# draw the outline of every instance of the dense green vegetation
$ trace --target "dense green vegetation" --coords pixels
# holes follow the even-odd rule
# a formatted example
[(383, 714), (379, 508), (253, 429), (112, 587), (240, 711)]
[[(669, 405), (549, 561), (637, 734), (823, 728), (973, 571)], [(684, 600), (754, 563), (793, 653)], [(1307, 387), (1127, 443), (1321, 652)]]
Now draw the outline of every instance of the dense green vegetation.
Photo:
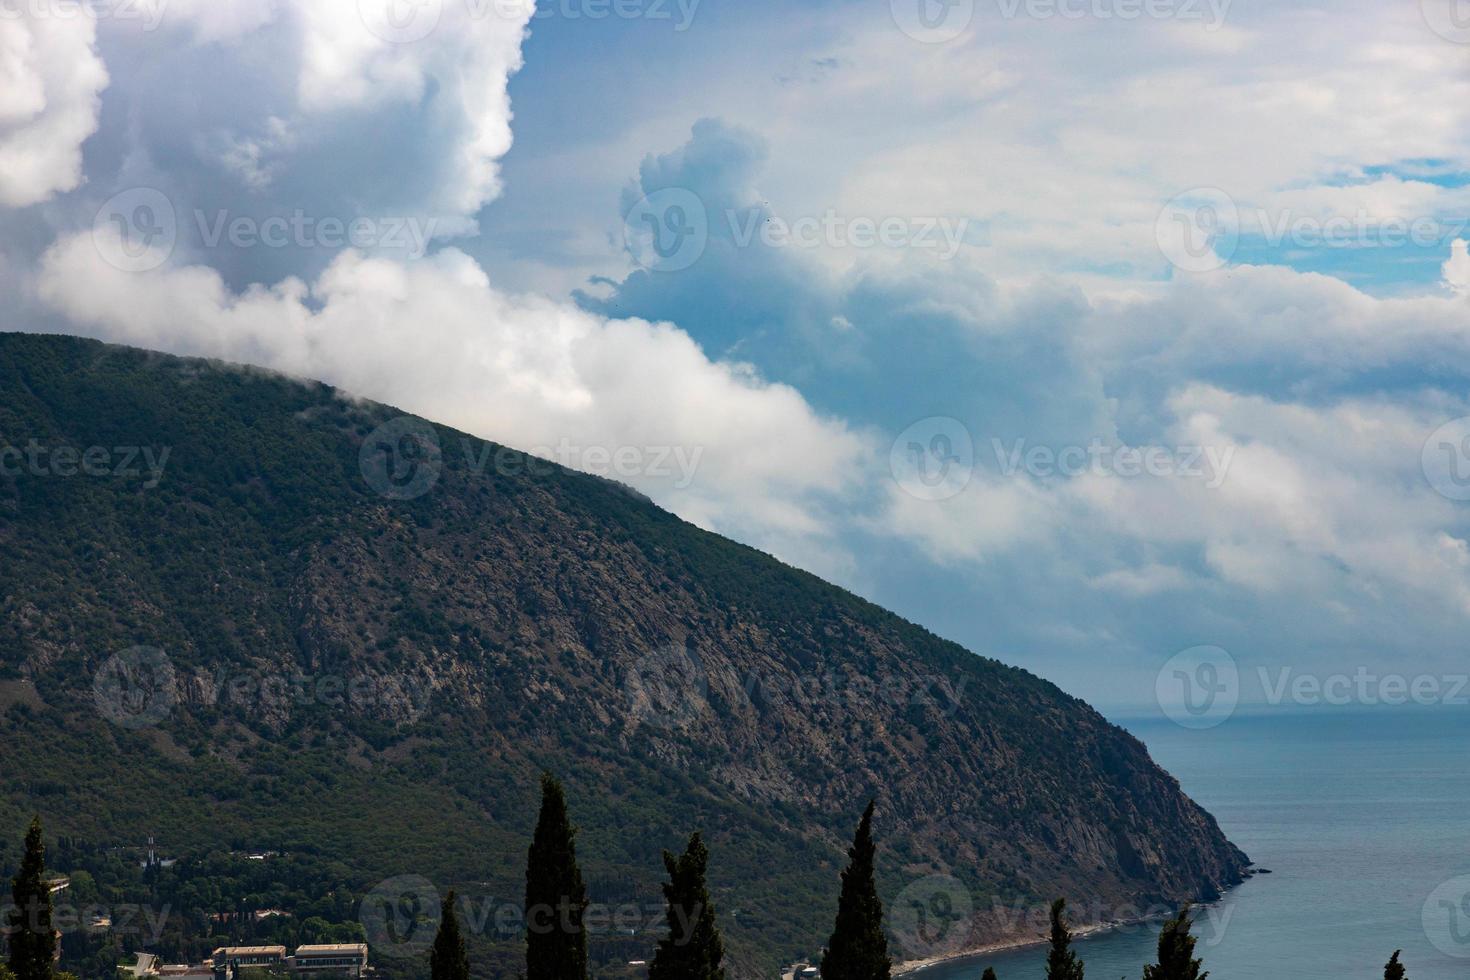
[[(142, 950), (158, 953), (166, 962), (203, 962), (218, 945), (288, 945), (363, 941), (356, 898), (373, 885), (342, 863), (304, 854), (250, 857), (245, 851), (219, 851), (146, 867), (147, 849), (103, 847), (62, 837), (51, 850), (52, 873), (70, 878), (70, 885), (55, 898), (68, 924), (62, 935), (62, 957), (69, 969), (85, 977), (112, 977), (114, 964)], [(97, 915), (109, 919), (106, 927), (93, 927)]]
[[(588, 897), (597, 909), (642, 909), (636, 926), (588, 925), (589, 971), (602, 977), (651, 954), (662, 931), (661, 854), (701, 826), (719, 861), (708, 877), (733, 973), (810, 958), (828, 932), (851, 812), (876, 795), (895, 830), (874, 871), (885, 892), (928, 874), (951, 874), (969, 887), (974, 907), (1036, 903), (1065, 888), (1113, 901), (1204, 898), (1239, 878), (1247, 861), (1133, 739), (1039, 678), (973, 654), (771, 557), (692, 527), (621, 486), (508, 454), (509, 467), (476, 465), (500, 448), (424, 422), (444, 449), (436, 485), (417, 499), (388, 499), (365, 479), (361, 456), (370, 434), (400, 413), (278, 376), (64, 338), (0, 334), (0, 675), (0, 841), (17, 841), (33, 813), (45, 813), (58, 836), (54, 867), (74, 877), (69, 899), (170, 909), (156, 952), (193, 960), (221, 941), (324, 942), (358, 933), (361, 901), (387, 880), (422, 875), (438, 903), (455, 888), (476, 976), (512, 976), (522, 956), (521, 926), (485, 914), (521, 902), (521, 863), (533, 835), (538, 772), (557, 771), (574, 801)], [(661, 654), (688, 649), (703, 677), (682, 695), (692, 715), (646, 719), (633, 692)], [(76, 932), (63, 937), (63, 954), (106, 977), (105, 956), (139, 949), (136, 939)], [(425, 976), (427, 956), (377, 960), (385, 975)], [(140, 867), (150, 835), (173, 865)], [(1089, 828), (1085, 860), (1067, 836), (1080, 822)], [(0, 870), (13, 875), (21, 855), (0, 845)], [(156, 650), (172, 675), (147, 677), (151, 660)]]
[[(581, 916), (587, 905), (564, 794), (558, 781), (543, 773), (541, 810), (526, 867), (526, 910), (553, 905), (561, 918), (540, 929), (531, 914), (525, 915), (525, 969), (517, 974), (525, 980), (538, 976), (560, 980), (587, 975), (587, 937)], [(663, 854), (669, 880), (663, 887), (666, 932), (647, 971), (648, 980), (724, 980), (723, 944), (706, 881), (709, 853), (697, 831), (681, 855)], [(887, 978), (891, 976), (882, 906), (873, 881), (876, 847), (872, 834), (873, 805), (870, 801), (861, 818), (842, 883), (837, 925), (822, 958), (822, 977)], [(3, 934), (9, 962), (0, 964), (0, 980), (78, 980), (75, 974), (54, 967), (53, 906), (41, 824), (37, 817), (28, 829), (22, 866), (12, 881), (12, 901)], [(1144, 966), (1142, 980), (1208, 980), (1194, 951), (1193, 922), (1187, 907), (1163, 925), (1157, 941), (1158, 963)], [(439, 907), (437, 928), (427, 956), (430, 980), (468, 980), (472, 974), (455, 892), (451, 889)], [(1066, 900), (1058, 897), (1050, 906), (1051, 931), (1045, 979), (1085, 980), (1085, 965), (1071, 947), (1073, 938), (1065, 916)], [(237, 932), (230, 946), (362, 941), (361, 924), (336, 928), (314, 916), (310, 934), (243, 941)], [(115, 944), (118, 935), (134, 935), (113, 927), (104, 931), (106, 947), (86, 959), (87, 974), (118, 980), (123, 957)], [(287, 974), (248, 968), (237, 973), (237, 980), (290, 980)], [(1385, 967), (1384, 980), (1408, 980), (1396, 950)], [(97, 886), (93, 875), (79, 870), (67, 882), (92, 895)], [(256, 922), (295, 914), (273, 909), (275, 914), (220, 918), (222, 922)], [(156, 928), (147, 945), (156, 953), (163, 929)], [(645, 975), (630, 962), (629, 969), (609, 973), (634, 977)], [(995, 970), (987, 966), (981, 980), (998, 980)], [(54, 929), (64, 932), (69, 925), (57, 915)], [(274, 855), (250, 855), (248, 860), (263, 861)], [(402, 971), (390, 969), (384, 975), (394, 977)], [(146, 868), (162, 867), (150, 858)]]

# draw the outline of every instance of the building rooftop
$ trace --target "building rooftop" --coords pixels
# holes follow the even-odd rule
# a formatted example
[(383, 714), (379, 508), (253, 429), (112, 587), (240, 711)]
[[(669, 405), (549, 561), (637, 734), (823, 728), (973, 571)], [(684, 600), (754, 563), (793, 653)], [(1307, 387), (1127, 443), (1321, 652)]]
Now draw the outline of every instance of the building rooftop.
[(354, 944), (340, 944), (306, 945), (299, 946), (296, 951), (296, 956), (309, 955), (319, 955), (353, 953), (365, 954), (367, 950), (366, 944), (358, 943)]
[(216, 949), (213, 955), (217, 957), (222, 956), (234, 956), (267, 955), (276, 954), (284, 956), (286, 952), (285, 946), (268, 946), (221, 947)]

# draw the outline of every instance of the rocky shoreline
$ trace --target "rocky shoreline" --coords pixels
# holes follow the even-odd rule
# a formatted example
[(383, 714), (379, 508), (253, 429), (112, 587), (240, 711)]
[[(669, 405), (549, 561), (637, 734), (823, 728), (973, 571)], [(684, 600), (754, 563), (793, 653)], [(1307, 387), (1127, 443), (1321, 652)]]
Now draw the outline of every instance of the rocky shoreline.
[[(1045, 946), (1049, 939), (1043, 931), (1028, 936), (979, 944), (965, 949), (919, 959), (896, 962), (891, 973), (896, 977), (914, 975), (937, 965), (996, 954)], [(1121, 929), (1144, 925), (1157, 924), (1165, 920), (1170, 913), (1129, 917), (1074, 927), (1071, 933), (1074, 939), (1090, 938)], [(1197, 910), (1218, 904), (1223, 897), (1212, 902), (1197, 903), (1191, 907)], [(1272, 873), (1264, 869), (1250, 869), (1245, 876), (1246, 880), (1258, 873)]]
[[(1033, 938), (1017, 939), (984, 944), (961, 951), (915, 960), (896, 963), (892, 972), (894, 976), (911, 975), (940, 964), (993, 954), (1043, 946), (1048, 942), (1044, 935)], [(1072, 933), (1074, 940), (1097, 935), (1122, 927), (1141, 924), (1153, 920), (1145, 918), (1102, 923), (1076, 928)]]

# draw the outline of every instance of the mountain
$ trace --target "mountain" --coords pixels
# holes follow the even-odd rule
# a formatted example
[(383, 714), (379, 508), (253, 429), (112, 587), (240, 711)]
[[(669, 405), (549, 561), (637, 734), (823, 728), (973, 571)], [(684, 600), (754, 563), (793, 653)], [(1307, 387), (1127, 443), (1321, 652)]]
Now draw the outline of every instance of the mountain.
[[(321, 386), (250, 369), (60, 337), (0, 334), (0, 752), (0, 836), (12, 843), (33, 811), (66, 839), (63, 857), (139, 845), (150, 835), (182, 862), (148, 880), (186, 904), (176, 933), (225, 932), (213, 905), (260, 905), (264, 891), (230, 897), (204, 875), (235, 850), (273, 851), (332, 880), (298, 889), (348, 916), (381, 879), (415, 874), (489, 905), (518, 899), (542, 769), (564, 779), (594, 903), (657, 906), (660, 854), (700, 828), (711, 846), (711, 882), (738, 976), (771, 975), (776, 964), (817, 952), (832, 922), (845, 846), (865, 801), (877, 798), (881, 882), (903, 959), (1032, 933), (1036, 922), (1019, 914), (1064, 893), (1082, 918), (1214, 896), (1249, 872), (1246, 858), (1135, 739), (1053, 685), (965, 649), (764, 554), (688, 525), (622, 485), (554, 466)], [(513, 929), (470, 923), (477, 973), (511, 976), (519, 944)], [(598, 976), (651, 950), (652, 936), (627, 922), (597, 940)]]

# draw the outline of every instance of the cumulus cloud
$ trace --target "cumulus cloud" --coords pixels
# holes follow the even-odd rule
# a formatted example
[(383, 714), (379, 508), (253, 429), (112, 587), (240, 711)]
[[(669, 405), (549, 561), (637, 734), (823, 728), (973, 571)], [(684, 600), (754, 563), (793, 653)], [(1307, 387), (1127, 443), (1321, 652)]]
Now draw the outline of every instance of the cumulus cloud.
[[(1277, 266), (1240, 265), (1138, 291), (1089, 290), (1063, 279), (999, 280), (966, 256), (947, 263), (863, 254), (842, 270), (805, 251), (736, 243), (715, 224), (697, 264), (676, 274), (638, 270), (583, 304), (633, 314), (654, 310), (794, 383), (817, 405), (892, 436), (919, 418), (944, 416), (969, 430), (974, 467), (960, 492), (932, 499), (884, 472), (853, 516), (853, 529), (884, 554), (872, 592), (903, 597), (913, 576), (939, 594), (986, 596), (1006, 616), (986, 618), (985, 642), (1020, 646), (1044, 664), (1047, 651), (1059, 651), (1059, 673), (1102, 648), (1128, 663), (1199, 640), (1252, 645), (1251, 656), (1294, 657), (1293, 644), (1382, 644), (1384, 649), (1438, 650), (1470, 613), (1470, 531), (1461, 512), (1426, 480), (1420, 455), (1430, 432), (1466, 410), (1446, 393), (1470, 374), (1470, 322), (1461, 303), (1434, 292), (1379, 298), (1334, 277)], [(764, 216), (777, 213), (761, 191), (766, 144), (735, 126), (704, 122), (682, 148), (647, 161), (624, 201), (678, 186), (723, 209), (730, 201)], [(1056, 462), (1071, 453), (1085, 464), (1068, 471)], [(734, 165), (717, 168), (699, 164), (712, 153)], [(759, 330), (742, 315), (765, 310)], [(1444, 274), (1454, 282), (1458, 246)]]
[[(819, 406), (891, 435), (926, 415), (957, 420), (973, 442), (974, 470), (962, 492), (936, 500), (909, 493), (901, 479), (881, 478), (854, 524), (867, 534), (901, 540), (928, 562), (947, 569), (991, 569), (1003, 577), (1039, 566), (1057, 594), (1081, 588), (1144, 608), (1162, 594), (1253, 596), (1253, 603), (1294, 593), (1303, 602), (1370, 605), (1386, 616), (1407, 597), (1436, 603), (1440, 623), (1466, 615), (1470, 580), (1460, 559), (1461, 518), (1422, 478), (1419, 454), (1426, 436), (1454, 411), (1435, 388), (1470, 375), (1470, 323), (1461, 304), (1433, 294), (1377, 298), (1337, 278), (1274, 266), (1236, 265), (1216, 275), (1187, 276), (1143, 293), (1089, 292), (1060, 279), (998, 280), (965, 256), (950, 262), (862, 255), (840, 270), (805, 250), (737, 242), (721, 219), (732, 207), (765, 219), (778, 213), (759, 190), (765, 167), (773, 167), (765, 141), (737, 126), (706, 120), (674, 151), (646, 159), (623, 207), (675, 187), (693, 194), (709, 213), (708, 242), (695, 265), (675, 273), (639, 269), (582, 304), (599, 311), (660, 315), (794, 383)], [(1055, 464), (1060, 453), (1095, 454), (1099, 460), (1068, 473)], [(1121, 463), (1129, 454), (1163, 461), (1158, 472)], [(1043, 452), (1044, 472), (1025, 464), (1031, 451)]]
[(1111, 553), (1113, 566), (1090, 583), (1135, 597), (1185, 586), (1192, 577), (1150, 556), (1184, 552), (1201, 558), (1200, 572), (1248, 593), (1347, 598), (1391, 591), (1438, 597), (1455, 616), (1470, 612), (1470, 567), (1462, 558), (1463, 545), (1449, 547), (1461, 522), (1451, 503), (1424, 481), (1420, 457), (1425, 440), (1444, 420), (1442, 407), (1427, 399), (1412, 408), (1376, 399), (1345, 399), (1320, 408), (1194, 384), (1172, 394), (1164, 408), (1171, 422), (1150, 445), (1100, 444), (1089, 458), (1086, 447), (1043, 445), (1041, 461), (996, 474), (994, 460), (979, 459), (979, 476), (954, 498), (930, 503), (895, 491), (882, 525), (898, 529), (938, 561), (990, 562), (1042, 542), (1086, 542), (1093, 558)]
[[(686, 209), (698, 240), (699, 255), (691, 265), (669, 274), (654, 261), (651, 268), (636, 268), (603, 297), (580, 289), (575, 296), (587, 308), (610, 316), (637, 309), (639, 316), (674, 320), (694, 332), (717, 355), (729, 354), (753, 360), (769, 370), (780, 360), (790, 367), (832, 333), (834, 296), (824, 272), (764, 244), (755, 234), (744, 239), (741, 228), (760, 229), (775, 216), (754, 185), (768, 154), (765, 141), (755, 132), (711, 118), (695, 122), (687, 142), (669, 152), (648, 155), (640, 164), (638, 177), (622, 189), (619, 214), (633, 214), (641, 201), (652, 201), (654, 221), (664, 218), (660, 194), (690, 195)], [(669, 198), (675, 208), (683, 197)]]
[[(48, 314), (103, 338), (171, 351), (223, 357), (317, 378), (584, 469), (586, 449), (683, 453), (625, 479), (693, 520), (829, 568), (843, 559), (830, 545), (803, 551), (806, 538), (827, 539), (833, 529), (830, 510), (860, 477), (863, 439), (841, 423), (816, 414), (793, 387), (770, 383), (740, 361), (712, 361), (686, 333), (657, 319), (602, 316), (543, 298), (498, 291), (477, 263), (453, 248), (416, 262), (378, 242), (344, 249), (321, 240), (323, 227), (374, 218), (445, 236), (472, 232), (478, 210), (500, 192), (498, 162), (512, 144), (507, 82), (518, 66), (531, 3), (419, 4), (410, 20), (388, 17), (392, 0), (290, 0), (272, 5), (176, 1), (147, 21), (103, 23), (114, 82), (108, 103), (117, 118), (96, 135), (89, 187), (53, 215), (59, 240), (21, 281)], [(126, 273), (105, 261), (140, 246), (163, 250)], [(308, 230), (267, 246), (258, 234), (271, 225)], [(147, 228), (132, 228), (139, 199), (147, 201)], [(252, 232), (243, 245), (228, 231), (237, 220)]]
[(108, 74), (95, 49), (96, 19), (87, 4), (77, 4), (63, 16), (56, 7), (21, 4), (0, 16), (0, 207), (21, 207), (45, 201), (57, 192), (72, 190), (83, 181), (81, 145), (97, 128), (100, 93), (108, 83)]
[[(1427, 356), (1451, 379), (1470, 375), (1470, 326), (1461, 303), (1440, 296), (1378, 300), (1330, 278), (1277, 268), (1244, 268), (1227, 277), (1181, 282), (1161, 296), (1109, 301), (1073, 311), (1065, 332), (1076, 363), (1092, 363), (1100, 379), (1098, 401), (1071, 434), (1045, 436), (1045, 426), (1010, 422), (972, 399), (978, 479), (960, 498), (930, 505), (925, 522), (914, 522), (913, 503), (896, 494), (888, 519), (939, 560), (993, 561), (997, 552), (1030, 545), (1040, 524), (1052, 540), (1088, 541), (1126, 565), (1105, 572), (1093, 583), (1137, 596), (1184, 585), (1185, 577), (1162, 569), (1151, 546), (1185, 551), (1199, 559), (1201, 573), (1260, 594), (1297, 590), (1322, 596), (1387, 588), (1440, 597), (1457, 615), (1470, 609), (1470, 578), (1453, 542), (1464, 537), (1464, 517), (1426, 479), (1420, 455), (1428, 435), (1464, 408), (1441, 391)], [(1114, 461), (1119, 450), (1159, 454), (1154, 471), (1135, 461), (1127, 473)], [(1024, 464), (1025, 450), (1043, 450), (1044, 472)], [(1069, 449), (1079, 455), (1070, 472), (1050, 459)]]
[[(677, 36), (681, 55), (660, 62), (692, 84), (639, 82), (660, 50), (650, 21), (629, 45), (541, 47), (551, 63), (523, 88), (531, 105), (581, 113), (525, 129), (541, 139), (520, 172), (538, 192), (497, 203), (511, 134), (510, 89), (532, 5), (472, 1), (397, 7), (431, 19), (384, 19), (390, 0), (170, 0), (157, 23), (0, 21), (0, 162), (0, 201), (35, 204), (0, 225), (0, 292), (45, 320), (110, 340), (249, 362), (324, 381), (586, 469), (578, 449), (682, 447), (694, 469), (617, 474), (684, 516), (847, 582), (971, 645), (1022, 660), (1069, 683), (1090, 660), (1141, 663), (1203, 640), (1262, 653), (1369, 645), (1393, 653), (1455, 648), (1470, 610), (1470, 533), (1462, 507), (1431, 488), (1420, 459), (1429, 431), (1470, 410), (1458, 395), (1470, 374), (1470, 252), (1451, 236), (1414, 248), (1310, 248), (1290, 229), (1348, 216), (1372, 237), (1397, 218), (1439, 222), (1470, 209), (1470, 92), (1457, 49), (1426, 30), (1413, 6), (1345, 0), (1328, 16), (1308, 3), (1239, 5), (1218, 31), (1190, 23), (1009, 19), (980, 4), (974, 27), (948, 45), (919, 45), (894, 25), (886, 8), (814, 7), (778, 37), (760, 19)], [(1240, 223), (1236, 255), (1214, 274), (1186, 275), (1167, 264), (1155, 226), (1165, 200), (1201, 185), (1222, 188)], [(921, 249), (770, 245), (761, 228), (831, 213), (840, 221), (947, 218), (971, 223), (948, 260)], [(221, 219), (261, 224), (299, 215), (309, 223), (410, 220), (440, 237), (417, 261), (380, 242), (243, 244), (209, 235)], [(928, 500), (891, 471), (890, 439), (939, 416), (972, 436), (973, 468), (961, 493)], [(704, 224), (702, 254), (680, 271), (641, 267), (621, 225), (648, 198), (669, 190), (695, 194)], [(141, 274), (107, 264), (115, 221), (89, 232), (104, 201), (143, 186), (169, 202), (177, 241)], [(1120, 472), (1117, 453), (1163, 454), (1182, 466), (1191, 447), (1213, 453), (1221, 473)], [(1111, 462), (1070, 473), (1017, 461), (1096, 445)], [(536, 283), (574, 303), (505, 288), (519, 260), (537, 263)], [(1369, 271), (1368, 282), (1310, 264), (1326, 255)], [(520, 216), (519, 239), (495, 237), (507, 213)]]
[(422, 104), (452, 136), (439, 200), (429, 202), (431, 209), (470, 217), (499, 192), (497, 160), (511, 147), (508, 78), (521, 64), (520, 43), (535, 6), (531, 3), (433, 3), (419, 5), (413, 18), (432, 18), (423, 24), (401, 21), (397, 0), (305, 0), (301, 8), (301, 25), (304, 41), (298, 88), (302, 109), (314, 115), (346, 107), (371, 106), (389, 100), (409, 105)]
[(1169, 434), (1173, 445), (1208, 447), (1229, 466), (1216, 486), (1205, 480), (1092, 478), (1065, 489), (1087, 504), (1092, 517), (1133, 540), (1198, 549), (1209, 569), (1223, 581), (1259, 593), (1294, 593), (1319, 601), (1328, 595), (1353, 605), (1412, 595), (1436, 597), (1451, 616), (1470, 614), (1470, 569), (1459, 549), (1444, 547), (1460, 522), (1450, 501), (1436, 493), (1423, 477), (1420, 458), (1425, 439), (1443, 421), (1429, 405), (1402, 406), (1375, 399), (1347, 399), (1321, 408), (1242, 395), (1207, 386), (1190, 386), (1171, 397), (1170, 408), (1178, 421)]
[[(785, 216), (837, 211), (846, 215), (968, 217), (987, 234), (971, 246), (998, 280), (1061, 274), (1094, 294), (1152, 289), (1174, 273), (1157, 243), (1156, 224), (1166, 201), (1198, 188), (1219, 188), (1235, 203), (1243, 256), (1303, 220), (1308, 232), (1284, 237), (1290, 262), (1331, 261), (1380, 291), (1399, 281), (1396, 266), (1413, 259), (1423, 280), (1434, 275), (1453, 229), (1470, 203), (1463, 176), (1470, 167), (1470, 78), (1464, 71), (1463, 50), (1427, 29), (1417, 5), (1345, 0), (1327, 12), (1318, 3), (1286, 2), (1232, 4), (1225, 25), (1212, 30), (1202, 18), (1011, 16), (995, 4), (974, 4), (969, 30), (946, 44), (921, 44), (895, 27), (888, 7), (829, 6), (806, 14), (800, 29), (732, 44), (725, 34), (687, 40), (698, 47), (697, 75), (638, 102), (592, 93), (594, 115), (623, 123), (597, 127), (606, 136), (590, 148), (579, 138), (574, 156), (547, 150), (541, 158), (593, 182), (608, 159), (630, 159), (630, 140), (656, 132), (664, 142), (698, 116), (712, 115), (761, 131), (775, 163), (761, 178), (763, 197)], [(1369, 243), (1340, 248), (1309, 244), (1325, 220), (1346, 217), (1355, 222), (1348, 238)], [(1375, 248), (1413, 221), (1439, 225), (1429, 244), (1413, 248)], [(828, 248), (813, 256), (841, 271), (884, 255)], [(579, 198), (576, 214), (549, 200), (557, 224), (580, 228), (593, 222)], [(1416, 95), (1426, 89), (1447, 94), (1429, 106)]]
[[(506, 295), (494, 289), (479, 266), (461, 252), (448, 248), (421, 262), (403, 262), (346, 251), (311, 285), (295, 278), (234, 293), (211, 268), (193, 265), (134, 275), (103, 262), (91, 234), (60, 241), (45, 257), (38, 286), (39, 296), (83, 330), (111, 341), (245, 362), (334, 383), (356, 394), (387, 402), (484, 437), (588, 470), (589, 449), (603, 454), (603, 471), (631, 483), (695, 521), (789, 552), (797, 539), (829, 535), (828, 511), (857, 477), (865, 442), (840, 422), (821, 417), (790, 387), (764, 382), (739, 365), (711, 362), (687, 335), (668, 324), (608, 319), (539, 297)], [(607, 471), (606, 457), (631, 450), (627, 472)]]
[[(521, 65), (521, 45), (532, 6), (518, 3), (433, 3), (403, 8), (434, 14), (424, 22), (388, 19), (396, 0), (287, 0), (265, 3), (142, 0), (139, 5), (103, 5), (110, 15), (99, 20), (77, 3), (77, 16), (57, 17), (52, 4), (20, 5), (49, 13), (0, 20), (0, 194), (11, 203), (32, 203), (57, 190), (77, 188), (46, 215), (57, 234), (83, 229), (116, 197), (145, 188), (166, 196), (177, 215), (178, 251), (186, 260), (215, 267), (233, 287), (321, 273), (336, 252), (313, 241), (259, 249), (212, 241), (206, 231), (221, 219), (261, 223), (299, 215), (311, 222), (349, 222), (360, 217), (391, 221), (414, 220), (443, 240), (474, 233), (480, 210), (501, 193), (500, 161), (512, 143), (508, 80)], [(106, 81), (105, 113), (99, 120), (97, 93)], [(87, 140), (87, 174), (80, 176), (82, 140)]]

